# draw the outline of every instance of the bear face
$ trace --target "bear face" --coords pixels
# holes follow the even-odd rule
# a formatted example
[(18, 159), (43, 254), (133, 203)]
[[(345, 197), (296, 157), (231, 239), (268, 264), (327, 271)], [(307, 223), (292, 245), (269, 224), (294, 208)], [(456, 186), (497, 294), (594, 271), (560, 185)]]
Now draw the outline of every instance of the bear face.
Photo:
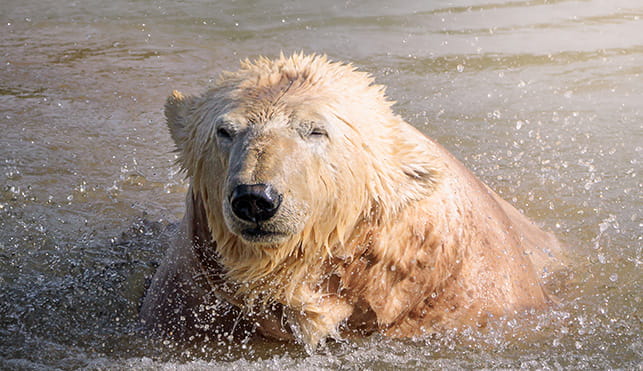
[(322, 157), (327, 145), (327, 137), (323, 135), (313, 134), (310, 123), (290, 119), (287, 115), (280, 114), (261, 122), (249, 121), (247, 115), (234, 110), (222, 116), (215, 125), (217, 156), (222, 165), (225, 176), (222, 198), (222, 206), (225, 223), (228, 229), (247, 243), (273, 245), (281, 243), (301, 232), (311, 216), (314, 199), (311, 187), (307, 187), (314, 173), (323, 174)]

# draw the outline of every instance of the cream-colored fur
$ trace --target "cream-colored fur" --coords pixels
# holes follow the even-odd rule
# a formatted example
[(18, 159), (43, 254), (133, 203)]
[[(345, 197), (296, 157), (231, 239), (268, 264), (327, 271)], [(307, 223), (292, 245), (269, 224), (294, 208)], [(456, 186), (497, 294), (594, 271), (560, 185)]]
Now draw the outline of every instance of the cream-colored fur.
[[(541, 284), (542, 269), (550, 259), (544, 252), (558, 252), (560, 246), (554, 236), (542, 231), (471, 174), (455, 157), (394, 114), (381, 86), (373, 84), (372, 77), (345, 64), (330, 62), (326, 57), (300, 55), (243, 62), (239, 71), (222, 74), (216, 86), (201, 96), (187, 97), (175, 91), (166, 104), (168, 124), (180, 156), (179, 162), (191, 181), (181, 235), (157, 272), (142, 307), (141, 317), (150, 325), (181, 338), (196, 333), (232, 333), (243, 323), (272, 338), (296, 339), (311, 347), (326, 338), (380, 331), (391, 336), (414, 336), (448, 327), (483, 324), (487, 315), (502, 315), (545, 305), (548, 298)], [(268, 234), (256, 238), (243, 234), (248, 225), (232, 213), (228, 195), (235, 184), (268, 183), (284, 195), (277, 214), (260, 225)]]

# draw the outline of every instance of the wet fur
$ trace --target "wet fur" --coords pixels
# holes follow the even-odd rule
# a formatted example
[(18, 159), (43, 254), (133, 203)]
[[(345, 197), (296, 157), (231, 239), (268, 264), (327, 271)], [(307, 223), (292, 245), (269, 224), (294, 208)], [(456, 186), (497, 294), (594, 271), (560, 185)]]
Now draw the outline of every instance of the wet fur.
[[(283, 339), (296, 339), (312, 347), (327, 337), (378, 331), (401, 338), (464, 325), (482, 325), (488, 315), (503, 315), (543, 306), (548, 302), (540, 277), (544, 266), (552, 263), (551, 253), (560, 250), (556, 238), (538, 228), (476, 178), (447, 151), (394, 114), (381, 86), (373, 84), (372, 78), (349, 65), (329, 62), (325, 57), (297, 55), (243, 62), (239, 71), (223, 74), (215, 87), (199, 97), (186, 97), (176, 91), (166, 102), (166, 117), (180, 157), (179, 162), (191, 181), (181, 235), (157, 272), (143, 304), (141, 315), (148, 325), (179, 337), (216, 330), (229, 331), (241, 321), (265, 335)], [(251, 244), (234, 232), (242, 227), (227, 208), (226, 197), (232, 184), (239, 181), (272, 182), (284, 192), (285, 204), (267, 227), (287, 234), (286, 238)], [(251, 133), (227, 153), (217, 140), (216, 131), (222, 121)], [(322, 123), (329, 136), (324, 143), (302, 142), (301, 133), (310, 124)]]

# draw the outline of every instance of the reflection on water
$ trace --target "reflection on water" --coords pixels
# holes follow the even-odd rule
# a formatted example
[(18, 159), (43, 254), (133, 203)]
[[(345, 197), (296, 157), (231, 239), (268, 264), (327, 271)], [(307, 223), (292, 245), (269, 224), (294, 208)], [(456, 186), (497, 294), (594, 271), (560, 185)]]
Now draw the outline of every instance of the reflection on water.
[[(189, 365), (195, 368), (392, 368), (521, 367), (632, 368), (641, 366), (641, 180), (643, 73), (643, 7), (637, 0), (539, 1), (405, 1), (400, 4), (376, 0), (366, 3), (341, 2), (306, 4), (271, 1), (254, 2), (90, 1), (79, 2), (6, 0), (0, 4), (0, 130), (0, 368), (153, 368)], [(571, 246), (572, 264), (565, 279), (552, 283), (561, 303), (550, 311), (498, 323), (484, 333), (449, 334), (407, 341), (373, 338), (332, 345), (309, 357), (298, 346), (269, 342), (240, 344), (221, 342), (205, 348), (179, 348), (162, 340), (146, 339), (138, 332), (136, 314), (143, 289), (162, 255), (172, 224), (181, 217), (185, 183), (175, 167), (171, 141), (162, 121), (162, 103), (172, 89), (200, 93), (223, 68), (234, 69), (239, 58), (278, 54), (280, 50), (326, 53), (373, 73), (398, 103), (396, 109), (413, 124), (448, 147), (496, 190)]]

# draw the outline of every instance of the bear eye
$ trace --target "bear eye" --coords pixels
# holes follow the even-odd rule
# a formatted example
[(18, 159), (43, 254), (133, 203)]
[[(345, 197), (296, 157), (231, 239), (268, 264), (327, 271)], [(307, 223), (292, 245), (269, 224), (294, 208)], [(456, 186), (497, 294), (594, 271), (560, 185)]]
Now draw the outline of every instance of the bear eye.
[(232, 135), (233, 136), (231, 131), (223, 127), (219, 127), (216, 132), (217, 136), (222, 139), (228, 140), (232, 139)]
[(304, 120), (299, 123), (296, 129), (302, 139), (309, 140), (318, 140), (324, 138), (328, 138), (328, 132), (324, 126), (324, 125), (317, 122)]
[(309, 136), (314, 137), (327, 137), (328, 135), (327, 131), (323, 128), (319, 127), (313, 127), (310, 132), (309, 135)]

